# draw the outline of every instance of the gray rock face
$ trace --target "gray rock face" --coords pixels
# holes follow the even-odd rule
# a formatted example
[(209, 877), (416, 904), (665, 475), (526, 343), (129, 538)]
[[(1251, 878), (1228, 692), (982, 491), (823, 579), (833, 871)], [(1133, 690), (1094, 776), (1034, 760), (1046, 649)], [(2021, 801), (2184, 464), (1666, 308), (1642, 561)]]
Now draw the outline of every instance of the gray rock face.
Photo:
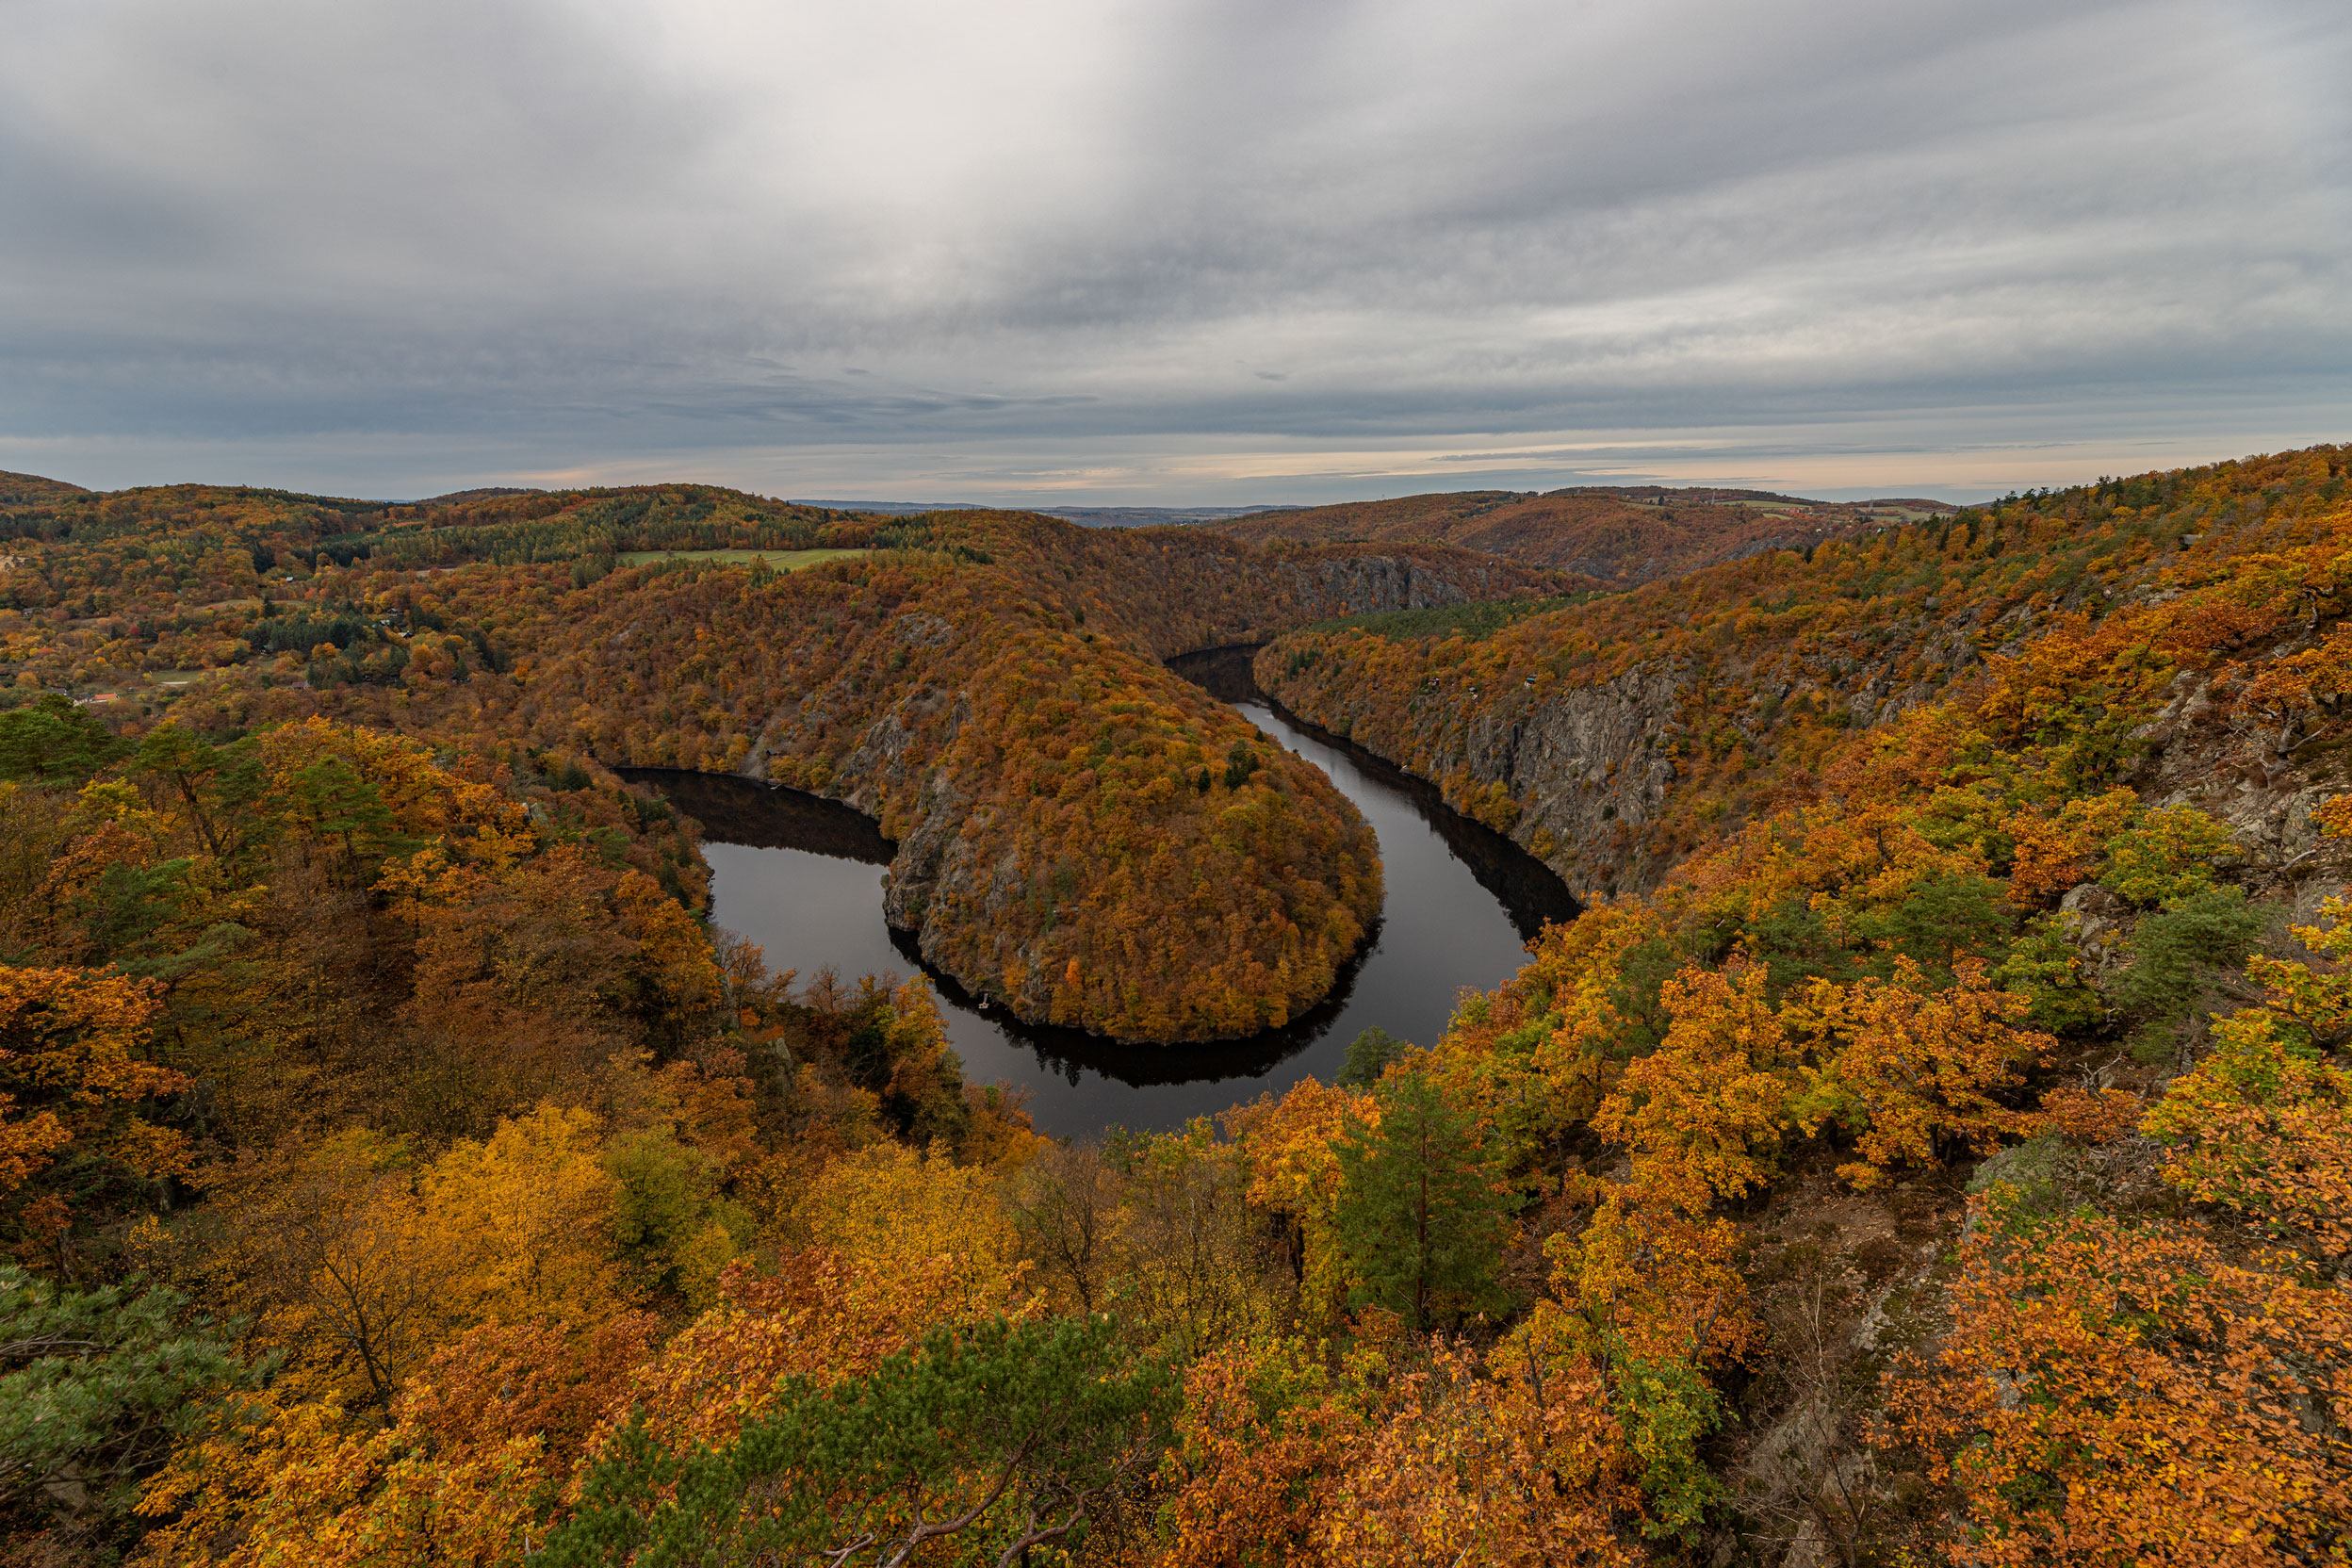
[(957, 791), (940, 786), (927, 792), (914, 829), (899, 839), (885, 899), (885, 917), (893, 927), (917, 934), (919, 945), (923, 935), (933, 923), (934, 895), (968, 891), (977, 879), (976, 857), (959, 834), (965, 813), (965, 803)]
[(1500, 784), (1524, 805), (1511, 835), (1524, 845), (1547, 831), (1555, 843), (1592, 846), (1600, 852), (1588, 862), (1609, 867), (1598, 891), (1650, 887), (1666, 872), (1671, 858), (1647, 847), (1643, 831), (1663, 808), (1675, 768), (1665, 749), (1676, 733), (1687, 683), (1680, 673), (1660, 663), (1637, 667), (1608, 682), (1536, 700), (1532, 694), (1506, 692), (1490, 702), (1468, 698), (1469, 712), (1461, 715), (1460, 759), (1474, 785)]
[(1498, 588), (1494, 573), (1480, 566), (1436, 566), (1406, 557), (1368, 556), (1299, 564), (1287, 563), (1284, 569), (1299, 599), (1315, 608), (1309, 620), (1379, 612), (1433, 608), (1495, 596)]
[[(2313, 813), (2317, 807), (2345, 791), (2343, 764), (2297, 745), (2295, 734), (2247, 727), (2213, 698), (2212, 677), (2186, 671), (2176, 678), (2157, 716), (2131, 733), (2145, 748), (2129, 781), (2148, 806), (2193, 805), (2227, 825), (2249, 860), (2244, 873), (2253, 891), (2286, 904), (2297, 922), (2313, 922), (2327, 899), (2343, 896), (2352, 876), (2352, 841), (2323, 838)], [(2279, 659), (2318, 645), (2314, 632), (2262, 651), (2255, 659)]]
[[(1319, 689), (1315, 702), (1298, 706), (1302, 715), (1454, 789), (1465, 781), (1474, 794), (1498, 784), (1521, 805), (1509, 836), (1540, 854), (1546, 833), (1553, 851), (1544, 857), (1579, 893), (1641, 890), (1656, 884), (1675, 858), (1651, 845), (1646, 830), (1662, 810), (1676, 771), (1669, 749), (1682, 731), (1681, 718), (1690, 678), (1687, 666), (1664, 659), (1640, 665), (1600, 684), (1539, 694), (1521, 685), (1483, 691), (1449, 685), (1426, 689), (1413, 700), (1405, 735), (1356, 734), (1367, 710), (1357, 707), (1344, 682)], [(1262, 654), (1258, 680), (1271, 694), (1284, 692), (1278, 653)]]
[(2126, 941), (2132, 914), (2126, 901), (2097, 882), (2073, 887), (2061, 900), (2059, 911), (2063, 928), (2099, 974), (2106, 976), (2127, 961)]
[[(1404, 719), (1357, 697), (1346, 669), (1329, 664), (1287, 676), (1283, 649), (1270, 649), (1259, 661), (1259, 683), (1307, 720), (1342, 734), (1463, 798), (1499, 786), (1518, 808), (1509, 836), (1547, 860), (1580, 894), (1653, 890), (1690, 846), (1657, 847), (1646, 828), (1659, 820), (1678, 776), (1673, 755), (1690, 713), (1719, 731), (1735, 730), (1758, 754), (1772, 751), (1779, 704), (1802, 698), (1856, 729), (1879, 726), (1940, 696), (1952, 681), (1982, 664), (1981, 642), (2015, 657), (2042, 625), (2045, 607), (2025, 599), (1979, 623), (1945, 624), (1932, 599), (1877, 628), (1897, 655), (1807, 653), (1808, 671), (1789, 679), (1786, 651), (1759, 660), (1702, 653), (1644, 662), (1604, 683), (1544, 694), (1514, 684), (1479, 693), (1453, 676), (1436, 677), (1409, 702)], [(2213, 696), (2212, 675), (2182, 672), (2158, 715), (2131, 735), (2144, 749), (2127, 781), (2149, 807), (2191, 803), (2231, 827), (2256, 878), (2280, 878), (2264, 895), (2284, 898), (2306, 922), (2352, 877), (2352, 845), (2320, 838), (2312, 811), (2344, 788), (2346, 770), (2313, 754), (2301, 731), (2260, 731)], [(2315, 629), (2246, 657), (2253, 665), (2317, 647), (2323, 633)], [(1744, 706), (1709, 707), (1726, 685), (1754, 694)]]

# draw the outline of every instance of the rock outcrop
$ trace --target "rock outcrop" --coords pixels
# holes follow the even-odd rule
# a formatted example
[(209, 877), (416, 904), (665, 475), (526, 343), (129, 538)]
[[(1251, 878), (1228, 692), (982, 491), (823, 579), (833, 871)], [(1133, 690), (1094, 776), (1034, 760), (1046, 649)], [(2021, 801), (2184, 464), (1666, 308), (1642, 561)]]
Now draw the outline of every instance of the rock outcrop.
[[(1661, 849), (1646, 831), (1661, 812), (1676, 773), (1671, 744), (1679, 734), (1690, 673), (1667, 661), (1638, 666), (1599, 684), (1539, 695), (1523, 685), (1495, 692), (1470, 688), (1432, 691), (1415, 711), (1413, 730), (1401, 736), (1373, 735), (1360, 722), (1340, 683), (1323, 686), (1311, 697), (1283, 677), (1282, 656), (1271, 649), (1260, 655), (1260, 686), (1306, 717), (1442, 784), (1456, 806), (1476, 813), (1480, 802), (1507, 796), (1516, 810), (1487, 820), (1567, 875), (1578, 894), (1640, 890), (1653, 886), (1678, 856)], [(1583, 849), (1581, 858), (1563, 856), (1561, 845)]]
[[(2227, 825), (2247, 857), (2246, 878), (2260, 893), (2287, 905), (2294, 922), (2313, 923), (2325, 900), (2344, 894), (2352, 879), (2352, 842), (2322, 837), (2313, 811), (2351, 784), (2342, 748), (2305, 749), (2288, 736), (2248, 726), (2214, 695), (2213, 674), (2185, 671), (2176, 678), (2156, 717), (2131, 733), (2143, 748), (2128, 781), (2150, 806), (2193, 805)], [(2288, 659), (2321, 645), (2323, 637), (2317, 629), (2257, 653), (2251, 662)]]

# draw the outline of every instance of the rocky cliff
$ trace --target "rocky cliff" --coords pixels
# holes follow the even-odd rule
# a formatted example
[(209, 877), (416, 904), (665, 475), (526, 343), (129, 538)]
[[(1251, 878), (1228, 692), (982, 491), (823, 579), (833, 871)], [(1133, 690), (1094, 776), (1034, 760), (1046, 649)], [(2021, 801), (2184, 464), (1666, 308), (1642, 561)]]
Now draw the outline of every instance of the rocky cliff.
[[(1849, 732), (1878, 726), (2026, 661), (2059, 663), (2025, 701), (2058, 706), (2124, 678), (2105, 665), (2064, 663), (2115, 625), (2161, 622), (2189, 586), (2318, 525), (2303, 513), (2244, 498), (2173, 513), (2112, 506), (2089, 493), (2045, 504), (1965, 515), (1801, 552), (1786, 551), (1537, 613), (1442, 612), (1304, 629), (1277, 639), (1258, 656), (1257, 679), (1283, 706), (1438, 784), (1452, 806), (1511, 835), (1585, 893), (1646, 890), (1692, 850), (1756, 816), (1825, 798), (1815, 765)], [(2310, 847), (2306, 820), (2316, 781), (2289, 788), (2310, 766), (2305, 739), (2276, 736), (2263, 755), (2235, 694), (2261, 683), (2264, 667), (2320, 660), (2320, 623), (2280, 603), (2209, 606), (2118, 669), (2165, 672), (2186, 661), (2157, 718), (2112, 743), (2141, 757), (2132, 781), (2150, 801), (2193, 799), (2284, 859)], [(2304, 701), (2341, 701), (2330, 679), (2304, 671), (2286, 683)], [(2130, 712), (2157, 706), (2135, 693)]]
[(1383, 715), (1371, 689), (1346, 664), (1302, 665), (1294, 648), (1279, 642), (1259, 653), (1255, 673), (1260, 687), (1298, 714), (1439, 784), (1450, 805), (1506, 833), (1562, 873), (1580, 895), (1648, 889), (1680, 855), (1650, 832), (1663, 813), (1676, 774), (1674, 748), (1692, 685), (1690, 671), (1671, 662), (1642, 664), (1592, 686), (1542, 691), (1519, 681), (1426, 682), (1407, 704), (1402, 725)]

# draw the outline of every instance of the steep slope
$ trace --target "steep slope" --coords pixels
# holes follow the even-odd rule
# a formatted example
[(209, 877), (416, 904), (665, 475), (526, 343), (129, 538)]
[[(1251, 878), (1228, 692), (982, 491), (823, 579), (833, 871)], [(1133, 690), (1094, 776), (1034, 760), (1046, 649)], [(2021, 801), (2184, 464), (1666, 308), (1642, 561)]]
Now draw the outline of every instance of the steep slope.
[[(2062, 623), (2101, 628), (2325, 525), (2343, 485), (2344, 453), (2313, 450), (2083, 487), (1795, 552), (1781, 551), (1544, 613), (1510, 619), (1494, 611), (1368, 619), (1288, 635), (1259, 656), (1260, 682), (1293, 710), (1441, 783), (1457, 806), (1517, 838), (1583, 890), (1649, 888), (1678, 858), (1744, 820), (1810, 792), (1816, 762), (1850, 728), (1882, 722), (2015, 653), (2027, 631)], [(2306, 591), (2272, 603), (2218, 610), (2209, 642), (2168, 652), (2168, 669), (2208, 669), (2242, 641), (2287, 634), (2311, 613)]]
[[(2327, 449), (2100, 484), (1568, 606), (1494, 564), (1407, 547), (1250, 550), (1204, 535), (1098, 548), (1040, 519), (933, 519), (784, 577), (757, 563), (479, 558), (596, 534), (571, 514), (662, 497), (573, 498), (491, 538), (410, 541), (470, 563), (416, 571), (376, 560), (383, 519), (302, 498), (218, 498), (242, 523), (178, 522), (148, 571), (124, 512), (91, 542), (36, 537), (0, 589), (24, 673), (139, 655), (173, 605), (172, 572), (215, 594), (258, 528), (352, 527), (351, 560), (290, 550), (210, 624), (235, 630), (209, 687), (129, 690), (110, 713), (17, 689), (0, 710), (0, 1235), (18, 1383), (42, 1391), (0, 1532), (24, 1560), (201, 1565), (459, 1555), (480, 1563), (941, 1553), (965, 1560), (1514, 1563), (2314, 1564), (2344, 1559), (2352, 1482), (2352, 450)], [(1654, 676), (1675, 715), (1661, 798), (1698, 843), (1654, 882), (1543, 931), (1516, 977), (1459, 1005), (1430, 1050), (1366, 1037), (1345, 1072), (1172, 1131), (1070, 1147), (1036, 1137), (1005, 1097), (964, 1083), (923, 984), (783, 983), (663, 893), (685, 826), (578, 752), (819, 772), (942, 846), (932, 906), (1008, 886), (1020, 895), (940, 927), (1061, 958), (1073, 1004), (1114, 1013), (1097, 981), (1269, 953), (1311, 962), (1312, 917), (1350, 913), (1322, 845), (1271, 875), (1318, 808), (1276, 759), (1205, 756), (1241, 727), (1156, 678), (1155, 648), (1274, 626), (1334, 598), (1358, 613), (1281, 637), (1259, 666), (1310, 701), (1460, 761), (1460, 798), (1508, 816), (1544, 711)], [(1518, 701), (1515, 775), (1475, 776), (1482, 691)], [(248, 732), (216, 746), (148, 719), (147, 707)], [(1195, 913), (1238, 947), (1184, 947)], [(1069, 850), (1069, 889), (1022, 856)], [(837, 550), (874, 520), (822, 519)], [(939, 793), (1004, 785), (934, 817)]]
[(43, 505), (90, 494), (80, 487), (65, 482), (32, 475), (0, 471), (0, 514), (12, 507)]
[[(405, 733), (462, 740), (532, 770), (584, 757), (609, 763), (736, 771), (850, 800), (899, 841), (889, 909), (932, 961), (1025, 1017), (1145, 1041), (1242, 1035), (1282, 1022), (1323, 995), (1380, 906), (1379, 869), (1367, 828), (1321, 775), (1162, 668), (1164, 656), (1266, 636), (1331, 614), (1542, 594), (1560, 580), (1468, 551), (1342, 546), (1262, 551), (1212, 535), (1157, 530), (1106, 533), (1033, 515), (989, 513), (890, 519), (843, 517), (699, 486), (663, 486), (388, 509), (263, 493), (165, 491), (100, 498), (18, 519), (24, 559), (1, 580), (0, 639), (20, 689), (103, 687), (139, 724), (163, 711), (220, 732), (327, 713)], [(813, 547), (850, 553), (791, 574), (704, 557), (615, 570), (623, 552)]]
[[(1934, 693), (1854, 703), (1800, 762), (1781, 753), (1779, 795), (1642, 893), (1610, 900), (1544, 935), (1513, 982), (1462, 1007), (1429, 1070), (1544, 1171), (1547, 1287), (1528, 1324), (1587, 1353), (1619, 1410), (1660, 1431), (1676, 1413), (1680, 1461), (1642, 1478), (1649, 1505), (1691, 1527), (1677, 1560), (2298, 1563), (2340, 1551), (2352, 1510), (2352, 1454), (2340, 1391), (2352, 1369), (2352, 450), (2331, 448), (2083, 487), (1961, 522), (2002, 556), (1936, 555), (1936, 537), (1884, 540), (1877, 594), (1856, 600), (1848, 633), (1886, 634), (1877, 660), (1903, 661), (1920, 631), (1890, 587), (1919, 572), (1995, 645)], [(1742, 783), (1734, 770), (1676, 776), (1669, 789), (1723, 807)], [(1380, 678), (1377, 655), (1341, 643), (1350, 692)], [(1775, 738), (1733, 691), (1711, 721)], [(2039, 593), (2012, 596), (1997, 564), (2014, 555)], [(1751, 625), (1766, 670), (1792, 645)], [(2079, 579), (2047, 575), (2079, 547)]]
[(1251, 541), (1416, 541), (1450, 544), (1592, 578), (1609, 586), (1631, 586), (1780, 547), (1797, 547), (1852, 535), (1873, 525), (1952, 512), (1944, 503), (1916, 499), (1829, 504), (1762, 492), (1633, 487), (1568, 489), (1542, 495), (1497, 492), (1446, 493), (1262, 514), (1204, 526)]

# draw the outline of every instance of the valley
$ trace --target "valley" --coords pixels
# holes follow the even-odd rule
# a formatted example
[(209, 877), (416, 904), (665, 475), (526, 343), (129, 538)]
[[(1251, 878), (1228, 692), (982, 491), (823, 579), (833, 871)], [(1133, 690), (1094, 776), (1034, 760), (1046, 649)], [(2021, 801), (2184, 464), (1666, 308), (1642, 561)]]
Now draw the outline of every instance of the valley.
[[(1370, 1027), (1413, 1041), (1439, 1037), (1462, 991), (1491, 988), (1514, 973), (1545, 921), (1573, 920), (1576, 906), (1558, 878), (1498, 835), (1446, 809), (1429, 788), (1267, 708), (1249, 681), (1247, 647), (1174, 662), (1257, 726), (1268, 741), (1305, 757), (1327, 776), (1373, 829), (1387, 896), (1364, 948), (1345, 964), (1331, 993), (1287, 1024), (1233, 1041), (1193, 1045), (1156, 1041), (1140, 1050), (1072, 1030), (1023, 1022), (938, 972), (931, 972), (948, 1037), (972, 1080), (1016, 1087), (1035, 1126), (1053, 1136), (1096, 1139), (1108, 1128), (1168, 1134), (1264, 1092), (1282, 1093), (1309, 1074), (1330, 1083), (1342, 1074), (1348, 1044)], [(703, 855), (712, 867), (711, 919), (809, 975), (828, 965), (842, 976), (916, 970), (921, 950), (889, 924), (880, 872), (895, 849), (863, 818), (794, 792), (751, 787), (713, 775), (631, 773), (701, 824)]]
[[(1913, 498), (1838, 508), (1748, 491), (1479, 492), (1119, 530), (1002, 511), (858, 515), (699, 485), (470, 493), (413, 506), (195, 485), (111, 493), (0, 479), (0, 1280), (28, 1458), (6, 1516), (16, 1547), (155, 1564), (461, 1560), (483, 1564), (844, 1558), (957, 1518), (934, 1555), (1015, 1561), (1043, 1519), (1075, 1561), (1125, 1568), (1375, 1561), (2300, 1563), (2340, 1557), (2352, 1510), (2352, 452), (2331, 445), (1943, 508)], [(887, 1441), (912, 1457), (889, 1485), (862, 1465)]]

